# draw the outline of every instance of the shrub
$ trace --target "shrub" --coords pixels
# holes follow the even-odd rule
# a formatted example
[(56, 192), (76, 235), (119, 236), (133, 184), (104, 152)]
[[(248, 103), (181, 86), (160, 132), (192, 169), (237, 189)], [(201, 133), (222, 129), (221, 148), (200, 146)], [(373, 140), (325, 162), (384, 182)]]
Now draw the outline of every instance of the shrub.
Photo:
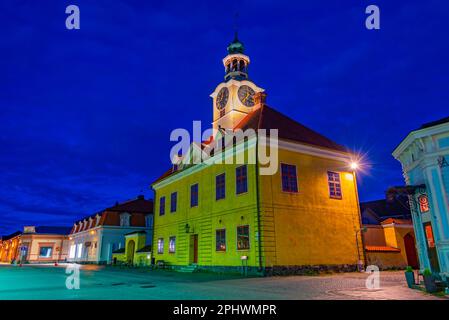
[(407, 266), (405, 270), (407, 272), (413, 272), (413, 268), (411, 266)]
[(432, 274), (433, 273), (429, 270), (431, 269), (426, 268), (423, 273), (424, 276), (431, 276)]

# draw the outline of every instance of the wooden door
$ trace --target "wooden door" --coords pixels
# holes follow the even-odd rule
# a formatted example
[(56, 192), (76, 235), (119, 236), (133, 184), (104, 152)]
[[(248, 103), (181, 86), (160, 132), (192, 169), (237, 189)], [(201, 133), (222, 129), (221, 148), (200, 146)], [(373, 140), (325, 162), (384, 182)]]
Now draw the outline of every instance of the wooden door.
[(408, 265), (415, 269), (419, 268), (418, 267), (418, 262), (415, 244), (415, 240), (412, 234), (410, 233), (409, 233), (404, 236), (404, 242)]

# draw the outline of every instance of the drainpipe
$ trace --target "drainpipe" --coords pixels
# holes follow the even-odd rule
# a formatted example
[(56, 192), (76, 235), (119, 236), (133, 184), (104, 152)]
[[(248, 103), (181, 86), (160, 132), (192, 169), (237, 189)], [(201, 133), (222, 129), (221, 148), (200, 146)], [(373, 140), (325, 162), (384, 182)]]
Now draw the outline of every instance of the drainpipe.
[(364, 237), (363, 232), (364, 234), (364, 229), (362, 225), (362, 218), (359, 199), (358, 194), (358, 189), (357, 184), (356, 173), (354, 170), (353, 174), (354, 180), (354, 184), (356, 199), (356, 204), (359, 218), (358, 229), (356, 232), (356, 240), (358, 256), (359, 261), (361, 260), (360, 257), (360, 253), (358, 237), (358, 233), (360, 232), (361, 241), (362, 245), (362, 250), (364, 267), (366, 268), (367, 264), (367, 259), (365, 249), (365, 244)]
[(258, 131), (256, 134), (256, 207), (257, 213), (258, 235), (258, 240), (259, 262), (259, 267), (258, 271), (262, 273), (263, 276), (265, 276), (265, 271), (263, 266), (262, 253), (261, 229), (260, 216), (260, 200), (259, 179), (259, 161), (258, 154), (259, 148), (258, 143), (259, 145), (258, 138)]

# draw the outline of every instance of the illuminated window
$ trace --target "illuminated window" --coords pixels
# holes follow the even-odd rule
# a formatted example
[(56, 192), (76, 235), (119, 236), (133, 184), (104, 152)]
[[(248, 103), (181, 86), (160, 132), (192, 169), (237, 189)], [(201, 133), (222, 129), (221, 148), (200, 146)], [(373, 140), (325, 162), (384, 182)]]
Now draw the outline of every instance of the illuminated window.
[(83, 246), (82, 244), (78, 244), (77, 247), (77, 258), (81, 258), (82, 252), (82, 246)]
[(69, 254), (69, 258), (73, 259), (74, 257), (75, 259), (76, 249), (76, 245), (71, 245), (70, 248)]
[(330, 197), (336, 199), (342, 199), (341, 185), (340, 178), (340, 174), (335, 172), (328, 172), (328, 183), (329, 187)]
[(164, 248), (164, 240), (163, 238), (159, 238), (158, 241), (158, 254), (163, 254)]
[(54, 248), (50, 247), (40, 247), (39, 253), (39, 257), (44, 258), (51, 258), (52, 254), (52, 249)]
[(174, 193), (171, 193), (170, 211), (171, 212), (176, 212), (177, 208), (177, 192), (172, 192)]
[(422, 195), (418, 197), (419, 206), (421, 213), (424, 213), (429, 211), (429, 204), (427, 195)]
[(198, 194), (199, 188), (198, 184), (195, 184), (191, 186), (190, 199), (190, 205), (191, 207), (195, 207), (198, 206)]
[(237, 249), (240, 250), (244, 250), (249, 249), (250, 245), (249, 234), (249, 226), (247, 225), (243, 226), (238, 226), (237, 229)]
[(425, 231), (427, 242), (429, 248), (433, 248), (435, 247), (435, 243), (433, 235), (433, 231), (432, 228), (430, 224), (426, 224), (428, 225), (425, 225)]
[(169, 238), (169, 253), (175, 253), (176, 239), (176, 238), (177, 237), (173, 236)]
[(160, 196), (159, 211), (159, 215), (161, 216), (165, 214), (165, 196), (161, 197)]
[(247, 167), (248, 166), (244, 165), (236, 168), (236, 193), (239, 194), (247, 192)]
[(218, 229), (220, 230), (216, 230), (216, 251), (226, 251), (226, 230), (224, 229)]
[(225, 173), (221, 174), (216, 176), (216, 200), (224, 199), (225, 197)]
[(282, 186), (282, 191), (287, 192), (298, 192), (297, 178), (296, 169), (296, 165), (281, 164)]

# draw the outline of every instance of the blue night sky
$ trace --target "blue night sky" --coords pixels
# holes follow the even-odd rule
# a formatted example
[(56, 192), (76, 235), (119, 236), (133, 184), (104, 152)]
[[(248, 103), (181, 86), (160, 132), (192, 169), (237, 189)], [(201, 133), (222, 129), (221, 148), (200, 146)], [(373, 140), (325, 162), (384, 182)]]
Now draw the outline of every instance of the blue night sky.
[[(270, 106), (342, 144), (365, 153), (371, 168), (359, 178), (360, 199), (365, 200), (381, 199), (389, 186), (403, 184), (400, 165), (391, 155), (392, 149), (412, 130), (427, 122), (448, 116), (449, 3), (445, 1), (340, 1), (228, 1), (188, 2), (164, 1), (41, 1), (9, 0), (0, 3), (0, 169), (0, 234), (7, 234), (28, 225), (72, 225), (74, 220), (142, 193), (152, 198), (149, 184), (169, 166), (170, 133), (173, 128), (192, 128), (192, 120), (200, 120), (209, 125), (212, 118), (212, 107), (209, 95), (223, 78), (224, 72), (221, 60), (226, 54), (226, 47), (233, 37), (234, 12), (239, 12), (239, 34), (251, 59), (250, 78), (267, 91)], [(370, 4), (379, 4), (381, 12), (381, 31), (370, 31), (365, 28), (365, 7)], [(66, 30), (65, 6), (77, 4), (81, 11), (81, 30)]]

